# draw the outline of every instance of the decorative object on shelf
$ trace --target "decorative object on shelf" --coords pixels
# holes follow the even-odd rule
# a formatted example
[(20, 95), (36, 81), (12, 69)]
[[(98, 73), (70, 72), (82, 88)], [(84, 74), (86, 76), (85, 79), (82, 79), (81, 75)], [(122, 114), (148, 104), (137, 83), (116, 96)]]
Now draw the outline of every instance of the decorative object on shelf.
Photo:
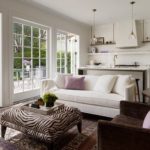
[(129, 38), (132, 39), (136, 39), (136, 36), (133, 30), (133, 24), (134, 20), (133, 11), (133, 7), (135, 3), (135, 1), (132, 1), (130, 2), (132, 9), (131, 17), (132, 21), (132, 27), (131, 32)]
[(97, 37), (97, 41), (96, 44), (101, 45), (99, 44), (104, 44), (104, 37)]
[(46, 107), (53, 107), (55, 102), (58, 98), (55, 94), (51, 93), (45, 93), (43, 97), (43, 99), (45, 103)]
[(100, 65), (102, 63), (98, 62), (94, 62), (94, 65)]
[(96, 44), (97, 40), (97, 39), (95, 35), (95, 12), (98, 10), (94, 9), (92, 10), (93, 12), (93, 24), (92, 28), (91, 41), (91, 45), (92, 45)]
[(92, 53), (96, 53), (97, 52), (97, 48), (95, 47), (91, 47)]
[(92, 46), (90, 46), (89, 49), (89, 51), (87, 52), (92, 53), (97, 53), (97, 48)]
[(89, 63), (90, 65), (94, 65), (95, 61), (96, 60), (90, 60)]

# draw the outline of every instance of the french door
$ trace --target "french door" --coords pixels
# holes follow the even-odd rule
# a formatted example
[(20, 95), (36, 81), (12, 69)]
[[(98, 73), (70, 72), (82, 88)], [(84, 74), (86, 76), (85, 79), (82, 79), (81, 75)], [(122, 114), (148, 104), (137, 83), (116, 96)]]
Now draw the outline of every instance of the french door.
[(59, 32), (61, 31), (57, 32), (57, 60), (56, 58), (57, 62), (57, 72), (60, 73), (71, 73), (76, 74), (77, 70), (78, 59), (79, 43), (79, 36), (71, 33), (69, 33)]

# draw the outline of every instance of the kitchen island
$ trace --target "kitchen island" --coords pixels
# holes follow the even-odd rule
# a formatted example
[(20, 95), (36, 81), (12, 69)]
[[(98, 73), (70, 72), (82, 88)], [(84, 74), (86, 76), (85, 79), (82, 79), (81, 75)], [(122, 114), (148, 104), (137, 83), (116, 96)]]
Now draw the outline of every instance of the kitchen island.
[(138, 86), (139, 84), (140, 101), (142, 102), (143, 100), (142, 91), (147, 88), (150, 87), (149, 77), (150, 75), (149, 67), (144, 66), (128, 67), (115, 67), (99, 66), (88, 66), (84, 67), (80, 67), (78, 70), (78, 74), (83, 75), (107, 75), (111, 74), (116, 75), (131, 75), (131, 76), (139, 81)]

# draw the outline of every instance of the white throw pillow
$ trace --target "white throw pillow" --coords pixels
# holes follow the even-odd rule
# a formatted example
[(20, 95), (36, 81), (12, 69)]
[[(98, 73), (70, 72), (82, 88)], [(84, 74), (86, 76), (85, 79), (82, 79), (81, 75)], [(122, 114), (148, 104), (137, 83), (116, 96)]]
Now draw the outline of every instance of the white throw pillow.
[(72, 76), (72, 74), (64, 74), (58, 73), (54, 79), (55, 83), (58, 88), (64, 89), (65, 87), (65, 77), (68, 76)]
[(85, 90), (93, 90), (100, 76), (96, 75), (98, 76), (94, 75), (86, 75), (85, 78), (84, 83), (85, 81)]
[(113, 89), (113, 92), (123, 96), (125, 96), (125, 91), (126, 85), (127, 87), (130, 83), (131, 85), (131, 75), (118, 75), (118, 77), (116, 81), (116, 83)]
[(117, 78), (117, 76), (113, 75), (104, 75), (99, 77), (97, 82), (94, 88), (94, 91), (98, 91), (104, 93), (110, 93), (112, 90)]

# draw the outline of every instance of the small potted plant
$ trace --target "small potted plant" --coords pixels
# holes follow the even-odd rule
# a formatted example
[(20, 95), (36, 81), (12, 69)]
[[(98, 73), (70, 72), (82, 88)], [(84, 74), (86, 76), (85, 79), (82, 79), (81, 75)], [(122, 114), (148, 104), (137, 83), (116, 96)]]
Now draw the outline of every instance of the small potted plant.
[(43, 100), (47, 108), (48, 107), (53, 107), (55, 102), (58, 98), (55, 94), (51, 93), (45, 93), (43, 97)]

